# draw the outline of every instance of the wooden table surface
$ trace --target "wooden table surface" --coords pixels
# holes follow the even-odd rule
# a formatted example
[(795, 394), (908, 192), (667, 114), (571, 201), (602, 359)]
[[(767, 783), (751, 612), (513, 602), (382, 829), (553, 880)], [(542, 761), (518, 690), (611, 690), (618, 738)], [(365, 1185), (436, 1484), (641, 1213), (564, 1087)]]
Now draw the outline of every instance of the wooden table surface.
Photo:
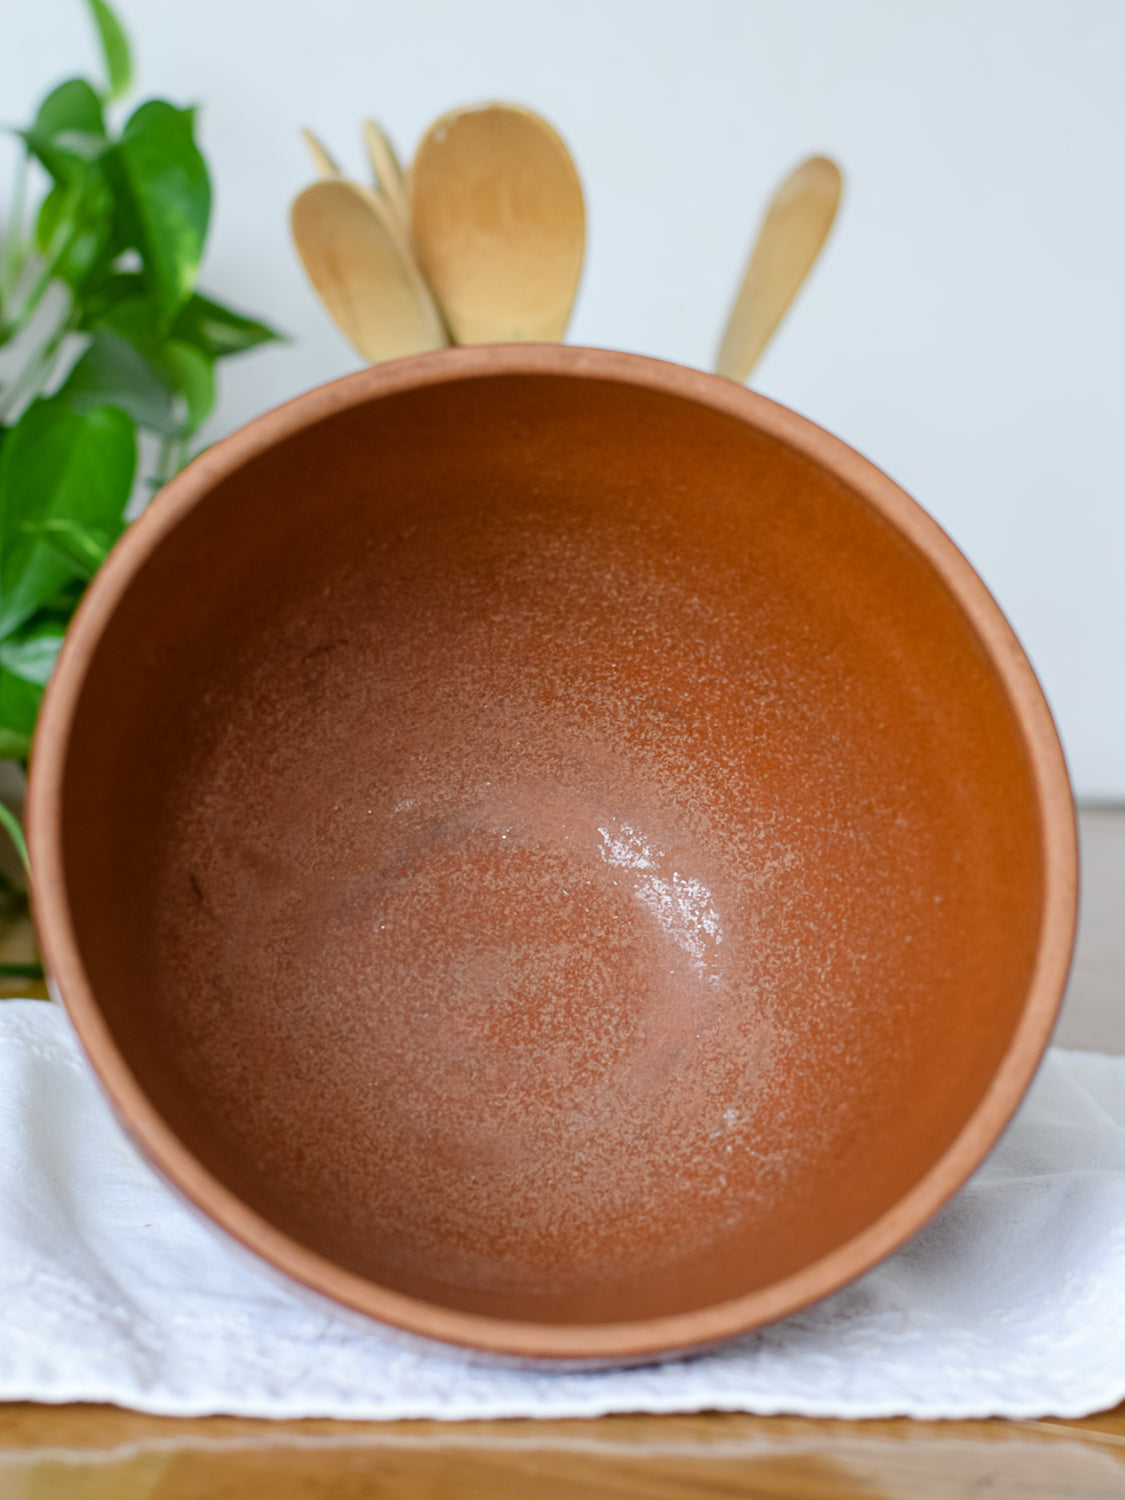
[(276, 1423), (219, 1418), (188, 1420), (150, 1417), (106, 1407), (0, 1406), (0, 1497), (4, 1500), (390, 1500), (390, 1496), (445, 1500), (587, 1497), (774, 1497), (789, 1500), (957, 1500), (978, 1496), (999, 1500), (1119, 1500), (1125, 1495), (1125, 1409), (1081, 1422), (837, 1422), (715, 1414), (669, 1417), (621, 1416), (589, 1421), (518, 1421), (475, 1423)]
[[(906, 1421), (842, 1422), (716, 1414), (667, 1417), (622, 1416), (590, 1421), (339, 1423), (320, 1421), (277, 1423), (227, 1418), (181, 1419), (150, 1417), (107, 1406), (0, 1405), (0, 1500), (389, 1500), (400, 1497), (561, 1500), (565, 1497), (774, 1497), (779, 1500), (1040, 1500), (1125, 1500), (1125, 1407), (1077, 1422), (1064, 1420), (925, 1423)], [(1084, 893), (1078, 955), (1058, 1037), (1065, 1045), (1125, 1052), (1125, 810), (1090, 809), (1082, 815)], [(22, 937), (13, 934), (3, 956), (17, 957)]]

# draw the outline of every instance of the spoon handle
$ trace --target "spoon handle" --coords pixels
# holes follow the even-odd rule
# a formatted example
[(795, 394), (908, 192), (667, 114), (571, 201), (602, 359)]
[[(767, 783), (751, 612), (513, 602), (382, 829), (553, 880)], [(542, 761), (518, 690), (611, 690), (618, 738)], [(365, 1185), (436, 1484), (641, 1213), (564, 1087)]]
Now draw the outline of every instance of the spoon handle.
[[(400, 166), (388, 139), (373, 121), (365, 121), (365, 136), (377, 180), (374, 187), (356, 183), (351, 186), (375, 202), (379, 213), (386, 216), (402, 244), (403, 249), (413, 259), (412, 238), (410, 231), (409, 210)], [(300, 132), (321, 181), (346, 181), (345, 175), (320, 139), (310, 129), (302, 128)], [(375, 166), (377, 150), (380, 165)]]
[(335, 161), (316, 135), (307, 128), (302, 128), (300, 132), (318, 175), (323, 180), (341, 179), (344, 175)]
[(782, 184), (770, 202), (731, 312), (716, 363), (717, 372), (741, 383), (746, 381), (817, 258), (831, 228), (840, 199), (843, 178), (837, 165), (826, 157), (813, 157), (803, 162)]
[(380, 189), (402, 227), (410, 238), (410, 213), (403, 170), (393, 146), (386, 134), (375, 120), (368, 118), (363, 121), (364, 139), (370, 164), (375, 178), (377, 188)]

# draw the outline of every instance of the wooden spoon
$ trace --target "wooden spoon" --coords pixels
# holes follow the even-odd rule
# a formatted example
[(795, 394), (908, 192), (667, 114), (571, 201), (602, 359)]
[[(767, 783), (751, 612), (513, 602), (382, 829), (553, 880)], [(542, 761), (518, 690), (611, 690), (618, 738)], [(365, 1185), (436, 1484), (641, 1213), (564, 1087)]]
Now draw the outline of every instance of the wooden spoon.
[(448, 342), (435, 303), (406, 246), (391, 213), (376, 193), (352, 183), (333, 178), (309, 186), (294, 201), (291, 212), (292, 235), (306, 272), (334, 320), (360, 354), (372, 364), (441, 347)]
[(319, 177), (324, 180), (342, 179), (344, 175), (333, 158), (319, 139), (310, 129), (302, 128), (300, 133), (309, 153)]
[[(412, 239), (409, 220), (409, 210), (402, 170), (389, 139), (373, 120), (364, 120), (364, 134), (369, 157), (376, 180), (373, 189), (356, 183), (366, 193), (373, 193), (390, 214), (405, 244), (409, 246)], [(345, 175), (319, 138), (306, 127), (300, 131), (320, 180), (346, 180)]]
[(419, 259), (457, 343), (560, 340), (565, 331), (581, 274), (585, 240), (585, 212), (580, 180), (567, 148), (550, 125), (530, 110), (508, 103), (453, 110), (431, 125), (420, 144), (410, 175), (412, 220)]
[(363, 121), (364, 138), (369, 160), (377, 186), (392, 209), (408, 240), (412, 238), (409, 204), (405, 184), (404, 174), (396, 153), (387, 135), (375, 121), (369, 118)]
[(729, 318), (716, 365), (717, 372), (743, 383), (760, 357), (817, 258), (833, 223), (841, 194), (842, 176), (837, 164), (825, 157), (812, 157), (801, 164), (780, 186), (770, 203)]

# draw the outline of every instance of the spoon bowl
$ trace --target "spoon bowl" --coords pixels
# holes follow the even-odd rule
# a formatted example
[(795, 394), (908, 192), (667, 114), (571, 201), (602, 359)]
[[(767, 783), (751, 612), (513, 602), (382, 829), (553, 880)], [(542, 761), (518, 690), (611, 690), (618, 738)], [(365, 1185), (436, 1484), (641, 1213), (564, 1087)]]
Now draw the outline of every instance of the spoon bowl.
[(442, 347), (448, 342), (437, 308), (391, 210), (376, 192), (331, 176), (305, 189), (292, 204), (291, 221), (293, 239), (309, 278), (334, 320), (362, 357), (372, 364)]
[(410, 174), (413, 227), (419, 259), (456, 343), (557, 341), (563, 338), (579, 283), (585, 245), (585, 212), (580, 179), (567, 148), (552, 126), (532, 111), (510, 103), (458, 109), (435, 120), (421, 141)]

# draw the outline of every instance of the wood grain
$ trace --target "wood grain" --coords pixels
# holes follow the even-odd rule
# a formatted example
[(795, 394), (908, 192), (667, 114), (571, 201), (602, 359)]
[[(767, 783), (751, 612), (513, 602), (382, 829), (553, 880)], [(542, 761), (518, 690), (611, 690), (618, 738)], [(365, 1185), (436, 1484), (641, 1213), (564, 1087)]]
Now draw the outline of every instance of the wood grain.
[(316, 1421), (273, 1423), (226, 1418), (183, 1420), (149, 1417), (108, 1407), (0, 1405), (0, 1495), (9, 1500), (258, 1500), (383, 1500), (387, 1497), (534, 1497), (541, 1500), (586, 1496), (679, 1500), (683, 1497), (757, 1496), (791, 1500), (947, 1500), (984, 1492), (993, 1500), (1118, 1500), (1125, 1491), (1125, 1408), (1078, 1423), (1000, 1423), (839, 1422), (717, 1414), (663, 1417), (629, 1416), (592, 1421), (364, 1424)]

